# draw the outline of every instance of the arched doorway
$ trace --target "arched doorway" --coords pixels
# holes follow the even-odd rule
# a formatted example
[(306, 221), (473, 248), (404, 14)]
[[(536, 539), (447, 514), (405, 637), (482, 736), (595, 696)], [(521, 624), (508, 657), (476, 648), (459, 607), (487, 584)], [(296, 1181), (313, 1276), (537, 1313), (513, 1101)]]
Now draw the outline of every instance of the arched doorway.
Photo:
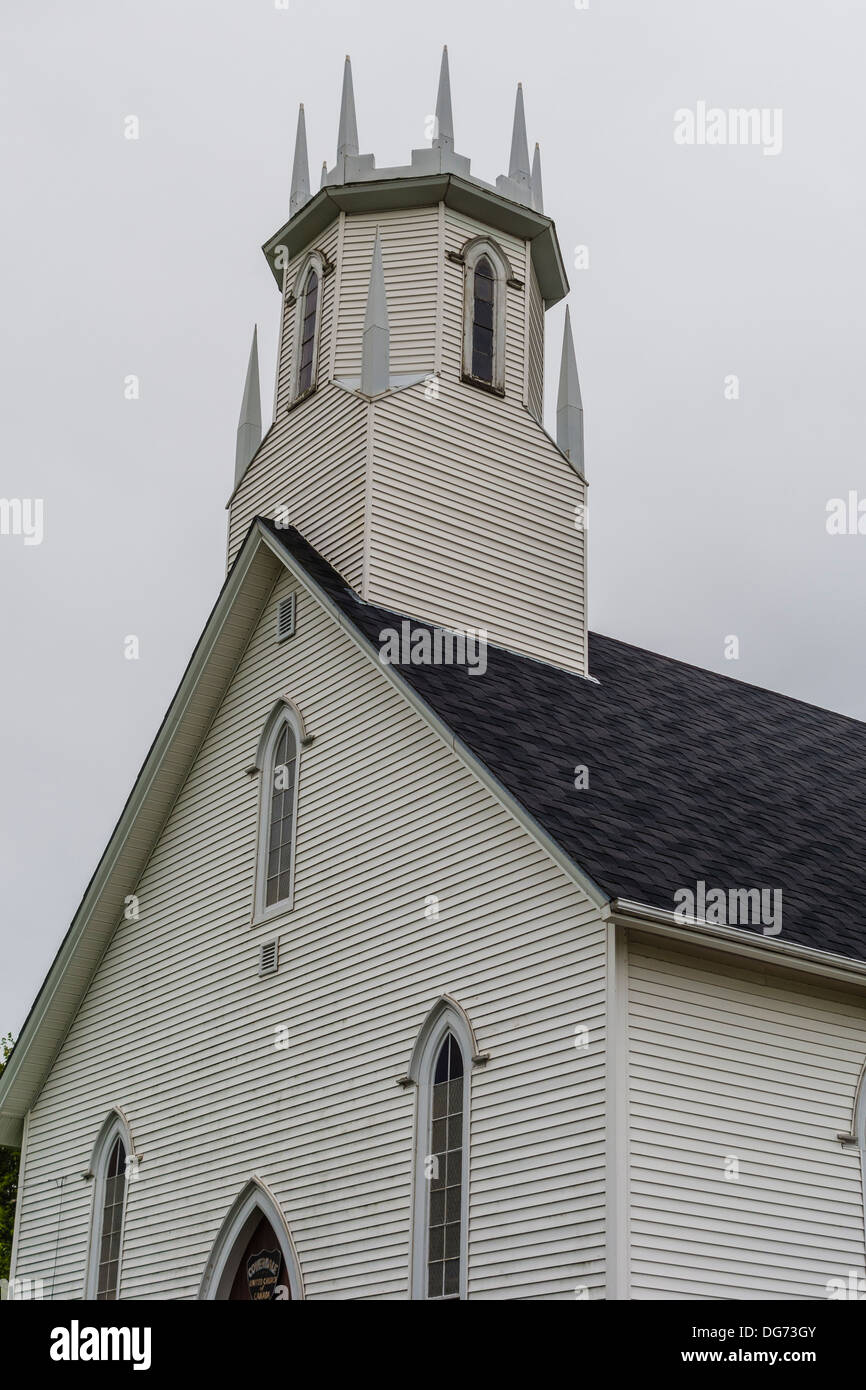
[(232, 1206), (215, 1241), (202, 1282), (199, 1297), (206, 1300), (243, 1301), (293, 1301), (304, 1297), (299, 1264), (289, 1229), (274, 1196), (258, 1178), (246, 1185)]
[(228, 1297), (229, 1301), (270, 1301), (291, 1296), (285, 1261), (275, 1232), (266, 1216), (262, 1216), (237, 1262), (237, 1267)]

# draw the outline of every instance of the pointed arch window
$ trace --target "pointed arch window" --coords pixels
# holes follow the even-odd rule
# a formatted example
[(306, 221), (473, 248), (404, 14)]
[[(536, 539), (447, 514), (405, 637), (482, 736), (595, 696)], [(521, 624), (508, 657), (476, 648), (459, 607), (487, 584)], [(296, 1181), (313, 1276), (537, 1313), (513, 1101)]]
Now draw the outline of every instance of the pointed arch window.
[(431, 1012), (418, 1037), (408, 1075), (417, 1082), (416, 1162), (413, 1225), (412, 1293), (413, 1299), (452, 1300), (466, 1298), (467, 1272), (468, 1182), (470, 1070), (476, 1050), (469, 1022), (454, 1002), (443, 998)]
[(510, 266), (504, 254), (489, 238), (478, 238), (464, 247), (465, 280), (463, 380), (503, 394), (505, 385), (505, 335), (507, 282), (511, 277)]
[(256, 920), (290, 908), (293, 896), (299, 774), (299, 750), (305, 740), (303, 730), (291, 704), (281, 700), (273, 711), (260, 740), (257, 764), (262, 776), (260, 800), (259, 837), (255, 913)]
[(122, 1138), (118, 1135), (115, 1139), (108, 1156), (102, 1195), (101, 1227), (96, 1298), (100, 1300), (116, 1300), (118, 1295), (120, 1264), (120, 1250), (125, 1200), (125, 1189), (126, 1151)]
[(113, 1301), (119, 1299), (123, 1238), (129, 1173), (134, 1176), (136, 1162), (129, 1133), (119, 1112), (114, 1111), (105, 1123), (93, 1151), (90, 1170), (94, 1179), (93, 1210), (91, 1228), (91, 1241), (87, 1280), (87, 1297), (101, 1301)]
[(266, 910), (291, 898), (294, 837), (295, 797), (297, 782), (297, 745), (294, 732), (286, 717), (280, 723), (268, 766), (267, 795), (267, 836), (263, 906)]
[(459, 1043), (450, 1030), (442, 1041), (435, 1061), (432, 1088), (429, 1197), (428, 1206), (427, 1299), (458, 1298), (460, 1293), (460, 1265), (462, 1240), (464, 1095), (464, 1062)]

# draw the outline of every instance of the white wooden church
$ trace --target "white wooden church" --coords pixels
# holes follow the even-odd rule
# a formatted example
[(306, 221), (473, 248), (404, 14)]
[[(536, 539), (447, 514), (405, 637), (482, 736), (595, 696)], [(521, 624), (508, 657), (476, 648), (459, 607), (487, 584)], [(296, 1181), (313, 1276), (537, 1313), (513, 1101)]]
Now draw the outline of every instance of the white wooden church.
[(404, 167), (379, 169), (359, 145), (350, 66), (346, 62), (336, 161), (311, 193), (301, 108), (288, 221), (264, 246), (283, 303), (273, 422), (262, 437), (255, 341), (246, 378), (229, 515), (227, 576), (172, 703), (0, 1081), (0, 1143), (22, 1148), (13, 1273), (55, 1299), (817, 1299), (865, 1296), (864, 1157), (866, 1150), (866, 728), (857, 722), (586, 632), (584, 417), (567, 323), (554, 438), (543, 427), (544, 312), (568, 293), (555, 226), (543, 210), (539, 152), (531, 161), (519, 89), (508, 173), (486, 184), (455, 147), (446, 53), (440, 76), (435, 139)]

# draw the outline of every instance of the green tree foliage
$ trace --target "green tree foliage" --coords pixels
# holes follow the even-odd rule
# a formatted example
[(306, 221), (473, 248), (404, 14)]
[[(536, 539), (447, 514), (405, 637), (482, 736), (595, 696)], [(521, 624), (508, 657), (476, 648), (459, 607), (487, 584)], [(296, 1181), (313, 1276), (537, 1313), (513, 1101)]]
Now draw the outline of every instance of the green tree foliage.
[[(17, 1191), (19, 1156), (17, 1150), (0, 1146), (0, 1278), (8, 1278), (9, 1272)], [(2, 1074), (13, 1046), (11, 1034), (0, 1037), (0, 1074)]]

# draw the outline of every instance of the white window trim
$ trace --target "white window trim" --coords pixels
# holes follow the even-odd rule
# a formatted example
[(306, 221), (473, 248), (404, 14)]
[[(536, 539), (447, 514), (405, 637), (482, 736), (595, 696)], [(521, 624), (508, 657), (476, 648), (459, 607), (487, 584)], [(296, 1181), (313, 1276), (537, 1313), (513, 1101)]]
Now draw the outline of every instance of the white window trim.
[[(464, 260), (464, 324), (463, 347), (463, 378), (504, 394), (505, 389), (507, 288), (507, 281), (512, 278), (511, 267), (507, 257), (495, 241), (485, 236), (473, 239), (464, 246), (462, 253)], [(493, 383), (482, 382), (472, 374), (472, 351), (474, 316), (474, 281), (476, 264), (485, 255), (493, 267), (496, 283), (494, 298), (494, 330)]]
[(442, 996), (430, 1011), (418, 1035), (409, 1066), (408, 1077), (417, 1086), (413, 1172), (413, 1200), (410, 1273), (411, 1277), (410, 1299), (427, 1301), (427, 1263), (429, 1240), (429, 1185), (424, 1172), (425, 1160), (431, 1151), (432, 1133), (432, 1096), (433, 1074), (439, 1050), (447, 1033), (453, 1034), (461, 1050), (464, 1069), (464, 1109), (461, 1205), (460, 1300), (467, 1299), (468, 1276), (469, 1169), (471, 1098), (471, 1075), (478, 1051), (471, 1023), (459, 1005), (448, 996)]
[[(292, 292), (295, 301), (293, 334), (291, 391), (290, 398), (292, 402), (305, 398), (316, 390), (318, 384), (320, 335), (323, 310), (325, 270), (324, 260), (320, 253), (313, 251), (306, 256), (294, 281)], [(299, 389), (300, 351), (304, 305), (303, 296), (307, 277), (311, 268), (315, 269), (318, 279), (319, 288), (313, 346), (311, 385), (302, 393)]]
[(123, 1273), (127, 1209), (130, 1184), (130, 1173), (140, 1160), (135, 1151), (131, 1131), (125, 1116), (119, 1107), (115, 1107), (104, 1121), (92, 1151), (88, 1173), (93, 1177), (93, 1187), (86, 1277), (84, 1298), (96, 1301), (98, 1288), (99, 1260), (102, 1231), (107, 1166), (115, 1141), (119, 1137), (123, 1143), (126, 1155), (123, 1206), (121, 1221), (121, 1236), (118, 1258), (117, 1301), (120, 1301)]
[(256, 1177), (248, 1182), (233, 1203), (214, 1242), (202, 1279), (198, 1296), (199, 1300), (224, 1300), (228, 1298), (237, 1270), (237, 1262), (260, 1219), (264, 1216), (269, 1221), (278, 1239), (288, 1275), (291, 1301), (303, 1300), (305, 1295), (300, 1265), (291, 1232), (274, 1194), (260, 1178)]
[[(276, 916), (292, 911), (294, 900), (300, 776), (302, 748), (312, 741), (306, 731), (302, 716), (296, 705), (287, 698), (281, 698), (274, 707), (265, 725), (259, 743), (254, 771), (260, 778), (255, 880), (253, 905), (252, 926), (270, 923)], [(289, 724), (295, 739), (295, 770), (289, 896), (269, 906), (265, 905), (272, 783), (272, 765), (276, 747), (285, 722)]]
[(854, 1126), (853, 1133), (856, 1137), (860, 1155), (861, 1169), (861, 1191), (863, 1208), (864, 1230), (864, 1260), (866, 1260), (866, 1063), (864, 1063), (858, 1084), (854, 1112)]

